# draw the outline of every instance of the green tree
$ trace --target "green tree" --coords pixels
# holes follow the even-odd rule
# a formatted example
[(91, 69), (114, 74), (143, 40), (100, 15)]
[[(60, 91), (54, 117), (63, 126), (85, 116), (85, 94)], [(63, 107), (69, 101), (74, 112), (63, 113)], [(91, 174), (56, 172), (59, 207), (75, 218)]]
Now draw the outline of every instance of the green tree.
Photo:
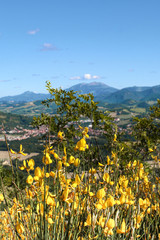
[(54, 134), (56, 136), (59, 131), (63, 131), (67, 139), (69, 139), (69, 145), (72, 150), (73, 146), (77, 137), (81, 138), (81, 132), (80, 134), (78, 125), (86, 126), (91, 125), (92, 129), (102, 131), (106, 137), (106, 143), (108, 151), (113, 144), (114, 134), (116, 130), (116, 126), (113, 122), (113, 118), (110, 117), (108, 112), (103, 112), (98, 109), (98, 103), (94, 101), (94, 97), (93, 94), (80, 94), (77, 92), (72, 90), (68, 91), (65, 90), (52, 88), (50, 82), (47, 82), (46, 85), (47, 89), (52, 97), (48, 99), (41, 102), (47, 107), (54, 103), (57, 107), (56, 108), (56, 114), (51, 115), (42, 113), (40, 117), (34, 117), (33, 122), (33, 126), (38, 127), (42, 125), (47, 125), (49, 129), (50, 134)]

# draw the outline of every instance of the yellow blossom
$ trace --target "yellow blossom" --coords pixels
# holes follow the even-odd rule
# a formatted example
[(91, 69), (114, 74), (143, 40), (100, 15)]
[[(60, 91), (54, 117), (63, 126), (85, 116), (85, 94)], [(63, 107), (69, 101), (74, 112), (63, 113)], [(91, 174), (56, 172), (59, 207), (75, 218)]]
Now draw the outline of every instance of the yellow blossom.
[(48, 217), (47, 219), (49, 224), (50, 224), (50, 225), (54, 223), (55, 222), (51, 219), (53, 218)]
[(37, 213), (43, 215), (44, 213), (44, 205), (42, 203), (38, 203), (37, 206)]
[(52, 161), (48, 152), (46, 152), (42, 159), (42, 162), (47, 165), (52, 163)]
[(56, 205), (54, 198), (50, 196), (48, 196), (46, 201), (47, 205), (53, 206), (57, 206)]
[(82, 139), (78, 141), (76, 145), (75, 150), (84, 151), (87, 149), (88, 149), (88, 144), (87, 146), (85, 138), (82, 138)]
[(113, 229), (115, 227), (115, 223), (114, 219), (112, 219), (110, 218), (107, 223), (106, 225), (108, 228), (109, 229)]
[(105, 190), (104, 189), (103, 187), (101, 190), (100, 188), (97, 192), (96, 196), (98, 199), (102, 199), (106, 194)]
[(91, 214), (88, 214), (86, 222), (85, 221), (84, 226), (91, 226)]
[(34, 174), (37, 178), (38, 176), (38, 179), (43, 177), (43, 175), (42, 171), (40, 167), (37, 167), (34, 172)]
[(0, 204), (3, 200), (4, 202), (4, 197), (2, 193), (0, 193)]
[(110, 195), (107, 199), (106, 201), (107, 203), (107, 207), (111, 207), (115, 204), (115, 200), (114, 200), (113, 196)]
[(126, 224), (124, 218), (121, 225), (121, 228), (119, 229), (117, 229), (117, 233), (121, 234), (126, 233), (127, 233), (131, 230), (130, 229), (129, 227), (127, 231), (126, 226)]
[(110, 181), (110, 177), (108, 173), (104, 173), (103, 178), (103, 180), (107, 182), (108, 184)]
[(89, 171), (89, 173), (93, 175), (97, 172), (95, 168), (91, 168)]
[(118, 135), (114, 134), (114, 138), (113, 141), (116, 142), (117, 138), (117, 136)]
[(34, 167), (35, 163), (33, 159), (29, 159), (31, 160), (28, 160), (28, 166), (30, 170), (34, 170)]
[(70, 156), (68, 163), (71, 164), (73, 164), (75, 160), (76, 159), (72, 156)]
[(33, 178), (30, 174), (27, 178), (26, 182), (29, 184), (32, 184), (33, 182)]
[(58, 161), (57, 165), (57, 169), (60, 170), (62, 169), (62, 161)]
[(55, 174), (52, 170), (50, 173), (50, 176), (54, 178), (55, 176)]
[(102, 217), (104, 216), (102, 214), (99, 219), (99, 221), (97, 221), (97, 224), (101, 226), (103, 229), (105, 224), (106, 218)]
[(64, 132), (59, 131), (57, 135), (59, 139), (60, 138), (62, 141), (64, 137)]
[(17, 153), (23, 154), (21, 155), (26, 156), (27, 154), (23, 152), (23, 148), (21, 143), (20, 145), (20, 151)]
[(76, 158), (74, 162), (74, 166), (77, 167), (78, 167), (80, 163), (80, 159), (78, 158)]
[(11, 149), (10, 148), (10, 152), (13, 154), (16, 154), (16, 152)]
[(63, 191), (62, 196), (62, 200), (65, 201), (66, 201), (68, 197), (69, 191), (68, 184)]
[(21, 235), (25, 230), (23, 225), (21, 224), (23, 223), (17, 223), (16, 225), (16, 229), (19, 235), (20, 234)]
[(87, 135), (88, 131), (88, 127), (85, 127), (82, 133), (84, 137), (85, 136), (86, 138), (90, 138), (89, 137), (88, 133)]

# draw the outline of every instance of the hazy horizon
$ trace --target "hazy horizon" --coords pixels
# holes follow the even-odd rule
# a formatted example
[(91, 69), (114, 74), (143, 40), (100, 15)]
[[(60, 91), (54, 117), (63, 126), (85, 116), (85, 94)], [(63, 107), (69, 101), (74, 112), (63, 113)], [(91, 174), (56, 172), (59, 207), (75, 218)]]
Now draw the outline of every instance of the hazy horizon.
[[(137, 87), (141, 88), (141, 87), (155, 87), (159, 85), (149, 86), (144, 85), (144, 86), (143, 85), (139, 86), (133, 85), (135, 86), (130, 86), (122, 88), (119, 89), (114, 87), (115, 86), (111, 86), (103, 82), (89, 82), (91, 83), (84, 82), (80, 82), (82, 83), (78, 83), (71, 86), (67, 88), (63, 88), (64, 90), (76, 85), (81, 84), (85, 84), (100, 83), (105, 84), (109, 87), (116, 88), (114, 89), (121, 90), (127, 88)], [(48, 94), (48, 93), (47, 89), (45, 92), (40, 92), (29, 90), (27, 90), (18, 94), (6, 95), (2, 97), (0, 97), (0, 98), (7, 97), (11, 96), (11, 97), (13, 96), (20, 95), (26, 92), (32, 92), (36, 94)]]

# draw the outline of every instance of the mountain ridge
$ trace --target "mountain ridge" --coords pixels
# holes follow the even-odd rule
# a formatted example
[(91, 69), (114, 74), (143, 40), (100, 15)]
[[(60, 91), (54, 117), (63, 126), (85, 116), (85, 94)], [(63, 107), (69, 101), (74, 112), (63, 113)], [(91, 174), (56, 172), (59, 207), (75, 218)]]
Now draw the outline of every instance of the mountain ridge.
[[(155, 86), (151, 87), (147, 86), (143, 86), (139, 87), (139, 86), (128, 87), (120, 89), (115, 88), (101, 82), (92, 82), (90, 83), (81, 83), (74, 85), (69, 88), (65, 89), (67, 91), (71, 90), (80, 92), (80, 93), (84, 94), (93, 93), (94, 96), (96, 101), (102, 102), (113, 103), (122, 103), (128, 100), (143, 101), (155, 100), (160, 97), (160, 85)], [(8, 96), (0, 98), (0, 103), (7, 102), (14, 102), (12, 103), (21, 102), (33, 102), (39, 100), (43, 100), (47, 98), (51, 98), (51, 94), (39, 93), (35, 93), (31, 91), (25, 91), (24, 93), (17, 95), (12, 96)]]

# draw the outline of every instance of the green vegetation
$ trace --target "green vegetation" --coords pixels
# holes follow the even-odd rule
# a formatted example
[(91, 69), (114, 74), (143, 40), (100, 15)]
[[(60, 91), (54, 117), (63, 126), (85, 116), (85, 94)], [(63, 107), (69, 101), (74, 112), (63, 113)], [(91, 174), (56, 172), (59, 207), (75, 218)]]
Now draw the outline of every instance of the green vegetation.
[(22, 115), (18, 115), (9, 113), (0, 112), (0, 126), (4, 125), (5, 130), (11, 130), (16, 127), (19, 126), (25, 128), (25, 127), (29, 128), (30, 124), (31, 126), (32, 119), (31, 117), (27, 117)]
[[(33, 125), (38, 127), (42, 125), (48, 125), (49, 131), (43, 142), (44, 147), (41, 164), (31, 159), (22, 163), (17, 160), (11, 162), (10, 178), (5, 178), (5, 170), (1, 166), (1, 185), (0, 202), (1, 206), (0, 221), (0, 239), (39, 239), (60, 240), (111, 239), (127, 240), (136, 239), (158, 240), (160, 236), (159, 228), (160, 214), (160, 178), (159, 174), (160, 126), (160, 100), (151, 108), (149, 113), (141, 118), (137, 117), (133, 118), (134, 123), (129, 138), (125, 137), (116, 124), (108, 111), (100, 110), (92, 94), (85, 95), (72, 91), (67, 92), (61, 89), (53, 89), (48, 81), (47, 88), (52, 97), (42, 102), (48, 109), (52, 103), (57, 105), (55, 115), (43, 114), (34, 118)], [(19, 153), (25, 156), (26, 146), (17, 149), (13, 144), (10, 150), (15, 156)], [(116, 110), (119, 116), (127, 117), (130, 113), (127, 109), (120, 109), (118, 105)], [(26, 173), (26, 184), (21, 179), (20, 170)], [(153, 167), (146, 163), (152, 159)], [(91, 124), (90, 129), (85, 124)], [(12, 190), (8, 189), (12, 184)]]

